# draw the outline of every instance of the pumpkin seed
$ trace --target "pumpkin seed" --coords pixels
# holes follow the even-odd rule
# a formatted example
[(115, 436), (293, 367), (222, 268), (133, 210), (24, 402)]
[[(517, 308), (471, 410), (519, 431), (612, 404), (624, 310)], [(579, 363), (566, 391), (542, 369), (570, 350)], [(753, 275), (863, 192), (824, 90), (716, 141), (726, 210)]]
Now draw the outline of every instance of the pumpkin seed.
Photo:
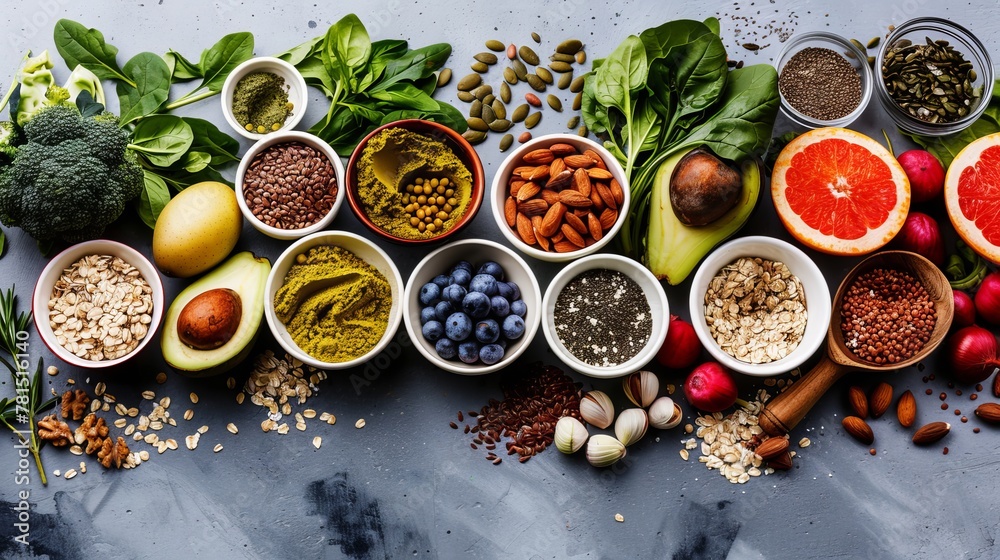
[(518, 51), (520, 58), (525, 62), (534, 66), (537, 66), (540, 62), (538, 55), (529, 47), (523, 44)]
[(496, 52), (502, 52), (507, 48), (503, 42), (493, 39), (495, 40), (487, 40), (484, 45), (490, 50)]
[(541, 80), (550, 85), (554, 83), (553, 77), (551, 73), (548, 69), (541, 67), (537, 67), (535, 73)]
[(482, 99), (483, 104), (486, 105), (491, 105), (496, 98), (494, 94), (489, 94)]
[(572, 71), (572, 66), (570, 63), (558, 61), (554, 61), (549, 64), (549, 68), (554, 72), (563, 73)]
[(477, 99), (482, 100), (488, 95), (492, 94), (492, 86), (488, 85), (482, 85), (475, 89), (473, 93)]
[(570, 63), (574, 62), (575, 58), (573, 55), (564, 54), (560, 53), (555, 53), (550, 56), (550, 61), (557, 61)]
[(528, 74), (527, 69), (524, 64), (519, 59), (515, 59), (511, 61), (511, 66), (513, 69), (517, 78), (522, 81), (526, 81)]
[(563, 73), (558, 82), (557, 86), (560, 90), (564, 90), (569, 87), (573, 80), (573, 72)]
[(887, 51), (881, 69), (881, 76), (890, 96), (897, 105), (919, 120), (932, 123), (949, 123), (964, 117), (972, 105), (981, 99), (982, 91), (971, 87), (970, 79), (975, 80), (975, 73), (970, 62), (960, 53), (943, 40), (935, 41), (925, 38), (925, 44), (914, 45), (897, 40)]
[(487, 133), (485, 132), (469, 129), (462, 134), (463, 138), (465, 138), (469, 143), (474, 145), (480, 143), (486, 139)]
[(485, 73), (489, 71), (489, 66), (485, 63), (480, 62), (476, 62), (472, 64), (471, 63), (470, 67), (474, 72), (481, 73)]
[(570, 85), (570, 91), (574, 93), (578, 93), (582, 91), (584, 84), (585, 76), (581, 75), (574, 79), (573, 80)]
[(500, 86), (500, 96), (501, 100), (505, 103), (509, 103), (512, 96), (511, 91), (509, 86), (506, 82), (502, 82)]
[(490, 123), (489, 127), (491, 131), (498, 132), (505, 132), (511, 128), (512, 124), (509, 120), (505, 119), (497, 119)]
[(506, 119), (506, 108), (502, 101), (498, 99), (496, 99), (491, 103), (491, 107), (494, 114), (498, 119)]
[(482, 117), (482, 111), (483, 103), (479, 99), (473, 101), (470, 107), (469, 113), (470, 117), (477, 118)]
[(457, 87), (458, 91), (471, 91), (482, 83), (482, 77), (475, 72), (464, 77), (458, 82)]
[(556, 48), (556, 52), (563, 54), (574, 55), (582, 49), (583, 45), (581, 41), (576, 39), (569, 39), (560, 43)]
[(867, 62), (869, 65), (870, 66), (874, 66), (876, 58), (877, 57), (872, 56), (868, 56), (867, 58)]
[(467, 103), (476, 100), (475, 95), (470, 92), (466, 91), (459, 91), (456, 96), (462, 101)]
[(511, 116), (511, 120), (515, 123), (523, 122), (528, 115), (530, 108), (528, 104), (524, 103), (515, 108)]
[(581, 109), (582, 101), (582, 92), (576, 94), (573, 101), (572, 105), (572, 109), (576, 111)]
[(532, 39), (537, 43), (540, 43), (541, 41), (540, 35), (536, 32), (532, 32), (531, 35)]
[(881, 38), (880, 36), (875, 36), (868, 41), (867, 45), (866, 45), (868, 49), (873, 49), (877, 47), (879, 45)]
[(859, 40), (851, 38), (850, 41), (855, 47), (857, 47), (859, 51), (863, 52), (867, 51), (865, 45), (860, 42)]
[(477, 53), (473, 58), (478, 61), (484, 63), (488, 65), (492, 65), (497, 63), (498, 59), (496, 55), (492, 53), (486, 52)]
[(580, 118), (579, 116), (574, 116), (572, 117), (571, 117), (567, 124), (567, 128), (572, 130), (576, 128), (579, 124)]
[(513, 135), (508, 133), (504, 135), (501, 139), (499, 143), (499, 148), (501, 152), (505, 152), (506, 150), (510, 148), (514, 140)]
[(497, 119), (490, 105), (484, 103), (482, 110), (482, 115), (481, 117), (488, 125)]
[(531, 129), (535, 127), (540, 121), (542, 117), (542, 112), (535, 112), (525, 117), (524, 124), (527, 129)]
[(585, 63), (587, 58), (586, 55), (585, 51), (580, 50), (576, 53), (575, 57), (575, 61), (579, 64), (581, 64), (581, 65)]
[(503, 69), (503, 74), (505, 82), (506, 83), (513, 85), (518, 83), (518, 78), (514, 70), (509, 67)]
[(441, 88), (447, 85), (450, 81), (452, 77), (452, 70), (448, 68), (444, 68), (439, 72), (438, 76), (437, 87)]
[(529, 74), (527, 77), (527, 81), (530, 86), (536, 91), (541, 92), (545, 91), (546, 87), (546, 83), (540, 79), (537, 75), (533, 74)]
[(548, 94), (546, 98), (547, 103), (554, 111), (561, 112), (563, 107), (560, 99), (556, 96), (552, 94)]
[(479, 117), (471, 117), (467, 119), (467, 123), (470, 130), (477, 131), (486, 132), (489, 128), (487, 122), (483, 119)]
[(577, 132), (578, 136), (582, 137), (586, 137), (589, 133), (588, 128), (584, 125), (579, 128)]

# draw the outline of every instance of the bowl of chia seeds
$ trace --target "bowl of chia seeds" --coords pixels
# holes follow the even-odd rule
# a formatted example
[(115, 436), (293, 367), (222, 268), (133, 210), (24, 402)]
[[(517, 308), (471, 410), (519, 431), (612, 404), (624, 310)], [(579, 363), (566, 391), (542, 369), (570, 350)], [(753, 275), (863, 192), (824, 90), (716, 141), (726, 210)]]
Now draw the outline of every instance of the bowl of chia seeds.
[(972, 125), (986, 110), (994, 86), (994, 71), (988, 52), (982, 43), (966, 28), (945, 19), (928, 17), (912, 19), (895, 28), (882, 45), (875, 62), (876, 73), (875, 90), (880, 103), (895, 124), (905, 131), (926, 136), (943, 136), (956, 133)]
[(542, 301), (543, 332), (550, 348), (562, 362), (574, 370), (593, 377), (604, 378), (620, 377), (641, 369), (655, 356), (665, 338), (670, 316), (668, 300), (661, 284), (649, 270), (635, 261), (619, 255), (609, 254), (596, 254), (583, 257), (562, 269), (549, 284)]
[(832, 33), (824, 32), (810, 32), (795, 35), (787, 42), (775, 61), (782, 113), (795, 123), (806, 128), (835, 127), (846, 127), (864, 112), (872, 95), (872, 74), (867, 55), (850, 41)]

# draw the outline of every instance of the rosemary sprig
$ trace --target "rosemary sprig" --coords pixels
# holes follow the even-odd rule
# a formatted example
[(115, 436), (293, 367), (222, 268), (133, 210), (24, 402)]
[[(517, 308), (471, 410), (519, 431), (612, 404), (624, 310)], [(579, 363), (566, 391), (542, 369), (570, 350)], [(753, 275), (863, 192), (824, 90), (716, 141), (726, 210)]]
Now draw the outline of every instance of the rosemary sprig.
[[(39, 358), (34, 374), (28, 379), (27, 330), (31, 320), (31, 312), (18, 312), (13, 287), (0, 294), (0, 350), (9, 355), (10, 363), (0, 355), (0, 360), (10, 372), (16, 394), (13, 398), (0, 399), (0, 421), (17, 435), (23, 444), (26, 444), (34, 457), (42, 484), (47, 486), (47, 480), (40, 456), (40, 450), (43, 443), (38, 436), (35, 421), (36, 416), (54, 406), (56, 401), (55, 397), (43, 402), (42, 385), (43, 360)], [(28, 424), (28, 430), (19, 430), (14, 424)]]

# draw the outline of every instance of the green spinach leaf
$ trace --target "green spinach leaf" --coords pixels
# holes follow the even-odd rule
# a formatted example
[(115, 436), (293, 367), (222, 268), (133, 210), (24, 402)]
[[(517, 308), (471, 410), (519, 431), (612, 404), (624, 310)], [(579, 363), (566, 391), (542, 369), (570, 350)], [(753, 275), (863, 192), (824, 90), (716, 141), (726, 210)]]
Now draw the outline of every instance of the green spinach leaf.
[(55, 46), (69, 68), (74, 68), (78, 65), (82, 65), (100, 78), (119, 81), (135, 87), (135, 82), (118, 66), (116, 56), (119, 50), (112, 45), (106, 43), (103, 34), (95, 29), (89, 29), (77, 22), (66, 19), (60, 19), (56, 24), (53, 31)]
[(150, 164), (160, 167), (168, 167), (181, 159), (190, 148), (194, 140), (194, 135), (191, 126), (180, 117), (172, 115), (154, 115), (140, 121), (135, 127), (129, 147), (147, 160)]
[(203, 77), (203, 72), (197, 64), (193, 63), (174, 50), (170, 49), (163, 57), (170, 71), (173, 83), (193, 80)]
[(140, 194), (138, 205), (138, 213), (141, 219), (148, 227), (153, 228), (161, 212), (171, 198), (170, 192), (163, 178), (150, 170), (144, 170), (143, 174), (144, 178), (144, 187)]
[(192, 131), (193, 139), (190, 150), (208, 153), (211, 158), (210, 164), (214, 166), (227, 164), (227, 163), (239, 161), (238, 151), (240, 147), (239, 142), (230, 136), (222, 132), (210, 121), (191, 117), (182, 117), (183, 121), (189, 125)]
[(384, 76), (372, 89), (372, 91), (380, 91), (388, 89), (398, 83), (406, 80), (415, 81), (432, 76), (435, 71), (442, 67), (451, 54), (451, 45), (440, 43), (412, 50), (404, 55), (389, 61), (385, 68)]
[(181, 168), (190, 173), (196, 173), (208, 167), (211, 162), (212, 156), (206, 152), (202, 152), (192, 149), (187, 151), (178, 163), (181, 167)]
[(120, 121), (123, 125), (154, 113), (165, 103), (169, 95), (170, 79), (170, 71), (163, 59), (153, 53), (145, 52), (137, 55), (128, 61), (123, 68), (123, 73), (131, 79), (134, 86), (121, 82), (117, 83), (117, 89), (121, 112)]
[(214, 45), (202, 53), (198, 67), (201, 71), (204, 80), (197, 89), (207, 89), (214, 92), (221, 90), (228, 75), (234, 68), (252, 57), (254, 48), (254, 36), (248, 32), (239, 32), (224, 36)]

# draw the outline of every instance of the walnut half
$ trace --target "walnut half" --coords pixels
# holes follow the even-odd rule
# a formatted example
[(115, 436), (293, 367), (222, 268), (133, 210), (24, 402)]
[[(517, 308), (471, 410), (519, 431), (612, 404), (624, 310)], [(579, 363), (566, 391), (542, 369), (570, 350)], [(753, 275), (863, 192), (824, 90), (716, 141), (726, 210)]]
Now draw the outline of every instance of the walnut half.
[(85, 391), (79, 389), (75, 391), (68, 390), (62, 395), (61, 404), (61, 412), (62, 418), (71, 418), (76, 421), (81, 420), (87, 412), (90, 398)]
[(85, 441), (87, 445), (85, 452), (88, 454), (92, 454), (100, 449), (104, 438), (108, 437), (109, 429), (103, 418), (91, 413), (85, 417), (82, 424), (75, 432), (75, 443), (82, 445)]
[(130, 451), (123, 437), (119, 436), (116, 441), (109, 437), (104, 440), (98, 455), (98, 461), (106, 468), (110, 468), (113, 463), (116, 468), (120, 468), (129, 455)]
[(39, 436), (42, 440), (50, 442), (53, 446), (60, 447), (66, 446), (74, 441), (73, 434), (67, 424), (59, 420), (54, 413), (42, 419), (38, 423), (38, 432)]

